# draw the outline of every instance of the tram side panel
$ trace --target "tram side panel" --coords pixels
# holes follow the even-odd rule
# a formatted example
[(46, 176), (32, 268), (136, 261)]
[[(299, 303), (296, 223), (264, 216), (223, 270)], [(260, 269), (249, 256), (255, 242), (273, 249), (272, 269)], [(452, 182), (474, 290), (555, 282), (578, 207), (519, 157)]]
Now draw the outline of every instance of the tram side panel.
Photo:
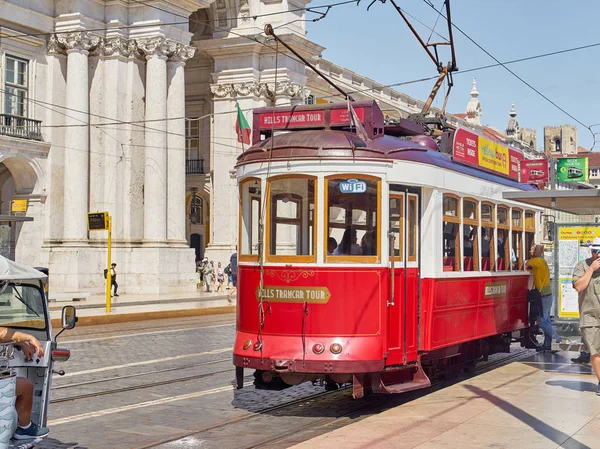
[(422, 279), (420, 350), (429, 351), (521, 329), (527, 326), (528, 307), (526, 299), (528, 275), (516, 275), (499, 277), (489, 276), (454, 279), (440, 279), (430, 278)]
[[(257, 266), (239, 265), (239, 297), (237, 315), (238, 330), (234, 350), (234, 361), (250, 368), (270, 369), (263, 360), (282, 361), (295, 361), (293, 367), (287, 366), (288, 370), (308, 372), (355, 372), (378, 371), (383, 368), (386, 347), (383, 341), (387, 326), (385, 311), (388, 290), (384, 287), (387, 282), (387, 269), (363, 267), (295, 267), (265, 266), (263, 278), (263, 298), (264, 322), (260, 334), (263, 346), (256, 350), (254, 344), (259, 339), (259, 297), (260, 271)], [(333, 343), (342, 344), (341, 354), (333, 354), (330, 348)], [(323, 345), (324, 351), (318, 354), (313, 348), (317, 344)]]

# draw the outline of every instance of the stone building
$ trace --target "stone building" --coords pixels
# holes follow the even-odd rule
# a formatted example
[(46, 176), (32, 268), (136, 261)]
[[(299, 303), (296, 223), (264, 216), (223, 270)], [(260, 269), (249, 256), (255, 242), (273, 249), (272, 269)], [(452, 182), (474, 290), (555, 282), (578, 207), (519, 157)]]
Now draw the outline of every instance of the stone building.
[(324, 48), (306, 38), (304, 0), (265, 2), (257, 0), (166, 0), (161, 2), (96, 0), (85, 1), (49, 0), (8, 0), (0, 3), (0, 92), (3, 108), (0, 115), (0, 214), (9, 214), (12, 200), (27, 200), (25, 215), (34, 221), (12, 224), (3, 243), (9, 247), (9, 254), (22, 263), (49, 267), (52, 292), (103, 291), (106, 256), (106, 232), (87, 230), (86, 213), (108, 210), (113, 222), (113, 256), (124, 293), (155, 293), (194, 290), (194, 262), (200, 255), (226, 263), (237, 242), (238, 203), (234, 164), (242, 149), (235, 136), (236, 102), (250, 119), (251, 109), (262, 106), (333, 101), (341, 97), (287, 50), (259, 34), (268, 19), (280, 36), (344, 88), (355, 93), (357, 99), (376, 98), (391, 119), (420, 111), (423, 103), (321, 58)]
[(185, 197), (185, 90), (184, 65), (194, 54), (187, 22), (173, 22), (173, 14), (188, 16), (200, 7), (209, 8), (208, 2), (183, 0), (163, 2), (160, 10), (138, 2), (40, 0), (35, 2), (16, 0), (0, 2), (2, 109), (0, 131), (0, 179), (2, 191), (2, 213), (8, 213), (11, 199), (28, 200), (26, 213), (34, 222), (13, 225), (10, 230), (14, 256), (20, 263), (48, 266), (53, 291), (102, 290), (104, 281), (102, 273), (106, 263), (106, 231), (88, 232), (86, 214), (91, 211), (108, 211), (113, 218), (113, 259), (118, 265), (119, 281), (128, 292), (147, 293), (188, 289), (193, 286), (194, 255), (186, 240)]

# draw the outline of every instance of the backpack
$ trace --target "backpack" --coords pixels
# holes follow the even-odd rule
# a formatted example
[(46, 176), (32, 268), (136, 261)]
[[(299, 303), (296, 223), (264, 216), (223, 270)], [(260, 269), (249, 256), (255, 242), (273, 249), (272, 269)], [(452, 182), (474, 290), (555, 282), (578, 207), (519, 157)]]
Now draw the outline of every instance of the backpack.
[(224, 272), (225, 274), (230, 275), (231, 275), (231, 265), (229, 264), (225, 267)]
[(107, 278), (108, 269), (104, 269), (104, 279), (108, 279)]

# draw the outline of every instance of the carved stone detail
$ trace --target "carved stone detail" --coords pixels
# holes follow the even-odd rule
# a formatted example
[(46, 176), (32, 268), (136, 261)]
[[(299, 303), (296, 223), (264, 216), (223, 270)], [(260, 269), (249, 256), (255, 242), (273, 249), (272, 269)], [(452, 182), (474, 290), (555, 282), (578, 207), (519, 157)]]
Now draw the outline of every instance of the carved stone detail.
[(240, 83), (211, 85), (211, 92), (215, 98), (231, 98), (252, 96), (260, 98), (267, 98), (272, 100), (274, 95), (281, 96), (288, 96), (292, 98), (300, 98), (302, 91), (302, 86), (288, 81), (282, 82), (278, 82), (276, 86), (272, 83), (261, 83), (254, 81)]
[(171, 44), (162, 37), (156, 37), (152, 38), (139, 40), (137, 42), (138, 47), (144, 56), (148, 59), (153, 57), (166, 58), (172, 53), (171, 48)]
[(170, 53), (169, 61), (172, 62), (185, 64), (186, 61), (194, 56), (196, 49), (195, 47), (172, 42), (174, 43), (170, 43), (170, 49), (172, 50)]
[(117, 56), (118, 57), (129, 57), (133, 51), (137, 48), (135, 41), (123, 38), (123, 37), (118, 36), (113, 38), (103, 39), (99, 46), (101, 51), (101, 55), (107, 57)]
[(62, 33), (57, 35), (58, 42), (67, 52), (72, 51), (83, 51), (88, 52), (97, 48), (101, 39), (100, 37), (87, 32), (77, 31), (78, 32)]
[(53, 34), (49, 36), (49, 37), (47, 45), (47, 53), (52, 55), (57, 54), (64, 54), (64, 51), (60, 43), (56, 34)]

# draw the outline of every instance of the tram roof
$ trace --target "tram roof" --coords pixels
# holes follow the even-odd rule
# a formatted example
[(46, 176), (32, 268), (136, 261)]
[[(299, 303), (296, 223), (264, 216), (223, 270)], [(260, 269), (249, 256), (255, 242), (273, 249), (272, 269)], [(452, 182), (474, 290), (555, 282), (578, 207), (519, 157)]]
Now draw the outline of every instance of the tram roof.
[(581, 190), (558, 190), (530, 191), (526, 192), (520, 191), (503, 192), (503, 198), (549, 209), (580, 215), (598, 215), (600, 208), (600, 190), (596, 189), (585, 189)]
[(530, 184), (525, 184), (471, 167), (454, 162), (449, 155), (430, 149), (412, 141), (386, 135), (365, 142), (352, 132), (337, 130), (299, 130), (277, 135), (259, 142), (239, 155), (237, 165), (272, 161), (305, 160), (343, 160), (354, 161), (397, 160), (408, 161), (435, 166), (510, 187), (525, 191), (534, 191), (538, 189)]

